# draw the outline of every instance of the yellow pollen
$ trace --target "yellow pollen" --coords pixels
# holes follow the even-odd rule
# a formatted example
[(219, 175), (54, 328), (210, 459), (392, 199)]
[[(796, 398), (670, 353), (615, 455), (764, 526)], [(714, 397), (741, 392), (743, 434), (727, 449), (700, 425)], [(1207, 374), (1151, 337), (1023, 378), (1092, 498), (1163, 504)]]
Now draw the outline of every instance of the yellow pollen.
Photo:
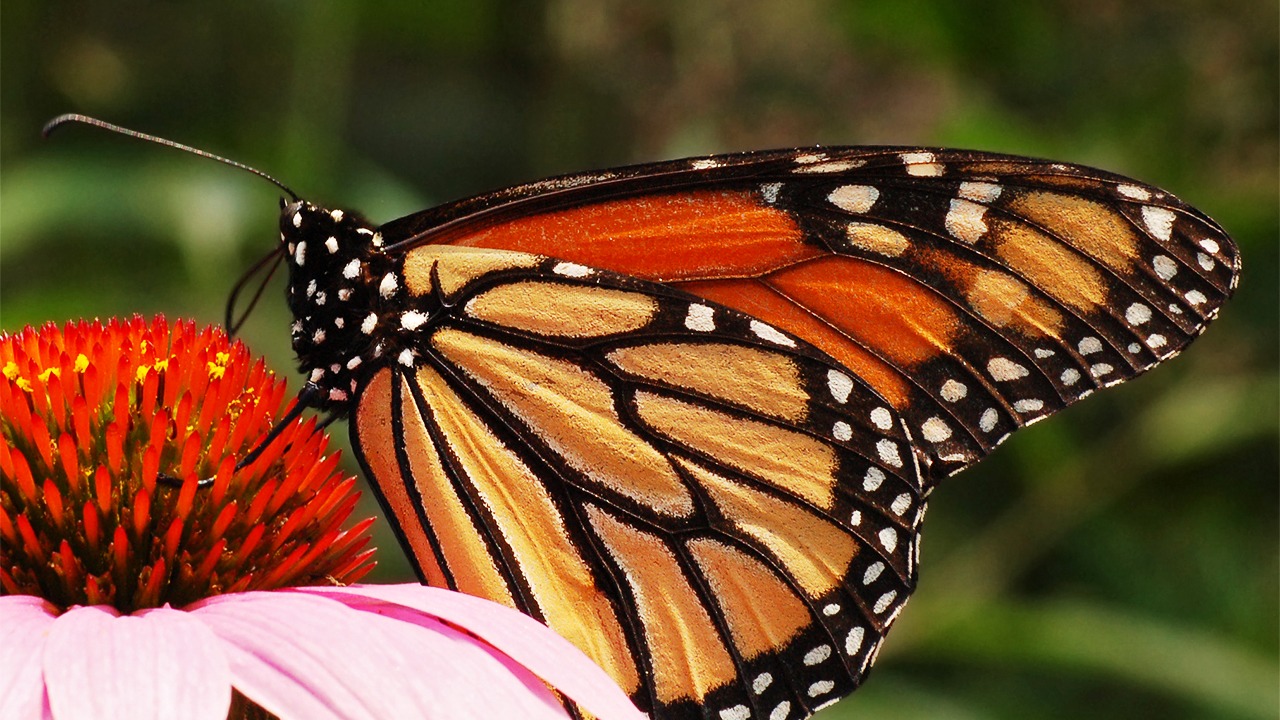
[(12, 381), (18, 378), (20, 374), (19, 366), (14, 361), (10, 360), (4, 366), (2, 370), (0, 370), (6, 378)]
[(165, 372), (169, 363), (168, 359), (157, 361), (154, 365), (154, 369), (159, 373)]
[(39, 379), (43, 382), (48, 382), (50, 376), (60, 376), (60, 370), (54, 366), (46, 369), (38, 375)]
[(215, 356), (215, 362), (220, 365), (225, 366), (229, 363), (230, 358), (230, 354), (226, 352), (218, 352)]
[(207, 371), (211, 379), (222, 379), (226, 369), (225, 367), (214, 362), (207, 362)]
[(135, 382), (141, 383), (144, 381), (147, 374), (151, 367), (147, 365), (140, 365), (135, 372)]
[(88, 367), (90, 363), (87, 357), (82, 353), (77, 355), (74, 364), (74, 370), (78, 373), (83, 373)]
[(17, 377), (16, 382), (17, 386), (22, 390), (26, 392), (32, 392), (33, 388), (31, 384), (28, 379), (21, 377)]

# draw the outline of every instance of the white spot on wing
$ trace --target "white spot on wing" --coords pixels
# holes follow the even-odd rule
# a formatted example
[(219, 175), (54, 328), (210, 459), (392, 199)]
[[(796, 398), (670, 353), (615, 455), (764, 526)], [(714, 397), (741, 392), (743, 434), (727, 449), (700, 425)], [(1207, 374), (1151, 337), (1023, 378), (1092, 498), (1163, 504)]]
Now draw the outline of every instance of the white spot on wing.
[(942, 442), (950, 438), (952, 434), (950, 427), (940, 417), (934, 416), (924, 421), (921, 427), (922, 435), (924, 439), (935, 443)]
[(1184, 297), (1191, 305), (1198, 305), (1207, 302), (1207, 298), (1203, 293), (1198, 290), (1191, 290), (1186, 293)]
[(781, 182), (773, 182), (771, 183), (766, 183), (760, 186), (761, 197), (769, 204), (775, 203), (782, 186)]
[(1166, 345), (1168, 340), (1163, 335), (1157, 334), (1153, 334), (1146, 340), (1147, 346), (1153, 349), (1157, 349)]
[(999, 418), (998, 412), (993, 408), (987, 408), (980, 417), (979, 422), (980, 429), (984, 432), (991, 432), (995, 427)]
[(754, 693), (758, 695), (760, 694), (771, 685), (773, 679), (771, 673), (765, 672), (757, 676), (752, 683), (752, 689)]
[(716, 329), (714, 318), (714, 310), (711, 306), (700, 304), (691, 304), (684, 322), (685, 326), (691, 330), (703, 332), (710, 332)]
[(961, 182), (958, 192), (958, 197), (976, 202), (983, 203), (990, 203), (998, 199), (1002, 191), (1002, 186), (994, 183), (980, 182), (971, 182)]
[(880, 561), (876, 561), (867, 567), (862, 581), (864, 585), (868, 585), (877, 580), (885, 568), (885, 564)]
[(358, 259), (353, 259), (344, 266), (342, 273), (344, 278), (349, 279), (354, 279), (360, 274), (361, 264)]
[(1158, 239), (1164, 241), (1170, 240), (1175, 216), (1173, 212), (1166, 208), (1150, 206), (1143, 206), (1142, 211), (1143, 220), (1149, 231)]
[(877, 442), (876, 447), (880, 459), (886, 464), (894, 467), (901, 468), (903, 464), (897, 444), (890, 440), (883, 439)]
[(942, 398), (948, 402), (954, 403), (966, 397), (967, 393), (967, 386), (953, 379), (949, 379), (941, 386), (940, 393)]
[(784, 700), (774, 707), (769, 716), (769, 720), (786, 720), (790, 713), (791, 705), (789, 701)]
[(1220, 251), (1220, 247), (1218, 242), (1210, 238), (1205, 238), (1207, 239), (1200, 240), (1198, 244), (1205, 250), (1208, 252), (1217, 254)]
[(840, 611), (840, 605), (834, 603), (830, 603), (823, 607), (822, 611), (824, 615), (829, 617), (838, 614)]
[(591, 273), (591, 269), (585, 266), (576, 263), (562, 262), (554, 266), (552, 271), (557, 274), (568, 277), (573, 277), (578, 278), (587, 276)]
[(884, 407), (877, 407), (872, 410), (869, 416), (873, 424), (878, 428), (882, 430), (887, 430), (892, 428), (893, 424), (893, 420), (892, 415), (888, 409)]
[(900, 158), (904, 163), (907, 174), (915, 176), (941, 176), (943, 172), (942, 166), (934, 162), (935, 158), (934, 154), (930, 152), (914, 152), (912, 153), (901, 153)]
[(880, 196), (878, 189), (872, 186), (864, 185), (844, 185), (836, 188), (830, 192), (827, 198), (834, 206), (851, 213), (860, 214), (868, 212)]
[(1134, 303), (1127, 308), (1125, 313), (1126, 319), (1130, 324), (1139, 325), (1146, 323), (1152, 318), (1152, 310), (1147, 306), (1140, 303)]
[(300, 213), (295, 212), (292, 219), (292, 223), (295, 228), (300, 228), (302, 223), (302, 218)]
[(690, 163), (690, 168), (697, 170), (704, 170), (719, 167), (721, 163), (717, 160), (712, 158), (696, 159)]
[(814, 698), (830, 692), (834, 687), (834, 682), (827, 680), (823, 680), (812, 683), (807, 691), (809, 696)]
[(803, 663), (807, 666), (812, 666), (822, 663), (830, 657), (832, 653), (832, 646), (824, 644), (816, 647), (809, 651), (803, 658)]
[(846, 654), (851, 656), (856, 654), (861, 648), (864, 639), (865, 631), (863, 627), (859, 626), (853, 628), (846, 637), (845, 642), (845, 648)]
[(843, 404), (847, 402), (850, 393), (853, 387), (853, 382), (851, 378), (840, 372), (833, 369), (828, 371), (827, 377), (828, 383), (828, 388), (833, 398), (839, 403)]
[(844, 442), (851, 440), (852, 436), (852, 429), (850, 425), (843, 421), (836, 421), (833, 426), (832, 434), (835, 439)]
[(1023, 366), (1006, 358), (1000, 357), (994, 357), (988, 364), (987, 369), (989, 374), (995, 381), (1000, 382), (1012, 381), (1025, 377), (1029, 375), (1029, 370)]
[(368, 335), (372, 333), (376, 327), (378, 321), (378, 317), (375, 313), (371, 313), (362, 321), (361, 328), (362, 333)]
[(796, 347), (796, 342), (768, 324), (755, 320), (751, 320), (750, 324), (750, 328), (754, 334), (763, 339), (781, 345), (788, 347)]
[(334, 254), (338, 252), (339, 246), (336, 237), (330, 236), (325, 242), (326, 248), (330, 254)]
[(1122, 184), (1117, 187), (1117, 192), (1121, 195), (1131, 199), (1142, 201), (1148, 201), (1151, 196), (1149, 191), (1142, 187), (1129, 184)]
[(896, 529), (891, 527), (885, 527), (878, 534), (878, 539), (887, 552), (892, 553), (896, 550), (898, 539), (898, 535)]
[(303, 266), (305, 262), (306, 246), (306, 241), (301, 241), (297, 243), (294, 256), (294, 261), (296, 265)]
[(720, 720), (748, 720), (751, 716), (750, 709), (745, 705), (740, 704), (720, 710), (719, 715)]
[(890, 507), (891, 511), (896, 515), (901, 516), (910, 507), (911, 501), (910, 495), (903, 493), (897, 496), (891, 504)]
[(1086, 355), (1096, 353), (1102, 351), (1103, 347), (1102, 342), (1096, 337), (1090, 336), (1082, 339), (1078, 344), (1078, 350), (1082, 355)]
[(1175, 260), (1165, 255), (1158, 255), (1153, 258), (1152, 262), (1152, 266), (1158, 277), (1167, 282), (1175, 276), (1178, 270), (1178, 266)]
[(871, 466), (867, 470), (864, 476), (863, 487), (864, 491), (868, 492), (872, 492), (878, 489), (882, 484), (886, 478), (885, 474), (879, 467)]
[(946, 230), (953, 236), (962, 241), (971, 244), (977, 243), (988, 229), (985, 223), (986, 206), (961, 198), (953, 198), (950, 202), (950, 207), (945, 219)]
[(409, 367), (413, 367), (414, 359), (414, 352), (410, 349), (405, 349), (398, 356), (397, 361), (402, 365)]
[(1081, 376), (1080, 372), (1074, 368), (1067, 368), (1061, 374), (1060, 379), (1063, 384), (1069, 386), (1073, 385), (1078, 382)]
[(1044, 405), (1043, 401), (1038, 399), (1022, 399), (1014, 402), (1013, 405), (1014, 410), (1020, 413), (1027, 413), (1036, 412), (1042, 409)]
[(886, 611), (896, 598), (896, 591), (891, 591), (884, 593), (876, 602), (873, 609), (876, 614), (880, 614)]

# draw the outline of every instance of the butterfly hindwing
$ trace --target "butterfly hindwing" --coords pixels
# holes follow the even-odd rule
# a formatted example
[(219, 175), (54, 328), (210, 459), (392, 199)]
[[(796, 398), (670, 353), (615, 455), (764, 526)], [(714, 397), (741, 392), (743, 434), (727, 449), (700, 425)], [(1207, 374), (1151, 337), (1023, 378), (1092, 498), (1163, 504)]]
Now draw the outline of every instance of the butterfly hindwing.
[(359, 388), (352, 426), (355, 444), (426, 579), (523, 609), (546, 622), (602, 664), (643, 707), (659, 716), (768, 716), (780, 708), (800, 714), (849, 693), (861, 680), (885, 632), (915, 584), (915, 554), (923, 501), (916, 457), (900, 419), (883, 398), (816, 348), (757, 319), (667, 287), (570, 263), (514, 252), (423, 246), (404, 255), (406, 306), (431, 318), (418, 327), (414, 355), (379, 369)]
[(517, 250), (546, 255), (668, 284), (761, 318), (813, 343), (875, 387), (907, 420), (925, 455), (928, 484), (981, 458), (1018, 427), (1040, 419), (1097, 389), (1132, 377), (1176, 353), (1198, 334), (1233, 290), (1240, 264), (1233, 244), (1215, 223), (1163, 191), (1119, 176), (1078, 166), (984, 153), (898, 148), (834, 148), (702, 158), (551, 179), (456, 203), (390, 223), (381, 229), (391, 248), (441, 243)]

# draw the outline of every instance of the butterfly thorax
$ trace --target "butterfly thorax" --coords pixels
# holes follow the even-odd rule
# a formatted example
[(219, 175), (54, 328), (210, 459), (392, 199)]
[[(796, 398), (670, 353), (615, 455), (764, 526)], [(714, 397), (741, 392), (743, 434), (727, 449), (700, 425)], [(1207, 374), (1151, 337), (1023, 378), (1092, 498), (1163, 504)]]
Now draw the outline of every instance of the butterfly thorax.
[(308, 383), (319, 390), (311, 404), (320, 409), (345, 414), (357, 388), (383, 354), (394, 351), (395, 334), (384, 319), (399, 318), (402, 301), (395, 261), (382, 250), (382, 238), (370, 224), (354, 213), (322, 208), (303, 201), (282, 205), (281, 240), (289, 268), (288, 303), (294, 318), (291, 335), (294, 350)]

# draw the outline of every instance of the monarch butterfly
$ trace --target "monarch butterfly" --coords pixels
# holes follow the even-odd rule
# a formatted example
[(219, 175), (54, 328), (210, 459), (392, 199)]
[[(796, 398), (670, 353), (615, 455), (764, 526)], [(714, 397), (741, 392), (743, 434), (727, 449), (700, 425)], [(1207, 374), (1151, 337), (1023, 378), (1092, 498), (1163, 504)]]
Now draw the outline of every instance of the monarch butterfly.
[(916, 582), (919, 530), (929, 494), (940, 480), (978, 461), (1017, 429), (1174, 356), (1202, 331), (1236, 287), (1240, 263), (1234, 243), (1214, 221), (1159, 189), (1096, 169), (990, 153), (883, 146), (786, 150), (705, 157), (558, 177), (466, 199), (377, 226), (350, 212), (283, 199), (277, 257), (288, 264), (293, 345), (307, 379), (299, 404), (351, 419), (352, 445), (423, 581), (504, 602), (544, 621), (593, 657), (653, 718), (799, 718), (843, 697), (860, 684)]

